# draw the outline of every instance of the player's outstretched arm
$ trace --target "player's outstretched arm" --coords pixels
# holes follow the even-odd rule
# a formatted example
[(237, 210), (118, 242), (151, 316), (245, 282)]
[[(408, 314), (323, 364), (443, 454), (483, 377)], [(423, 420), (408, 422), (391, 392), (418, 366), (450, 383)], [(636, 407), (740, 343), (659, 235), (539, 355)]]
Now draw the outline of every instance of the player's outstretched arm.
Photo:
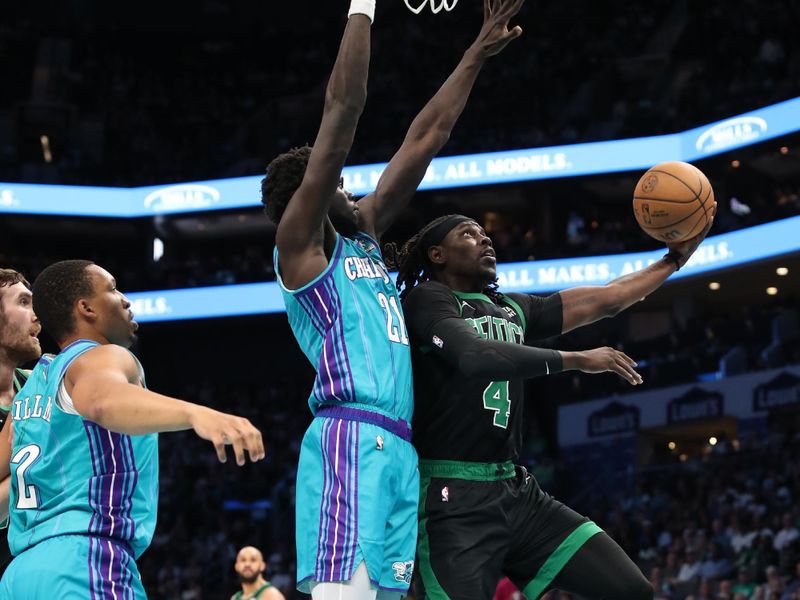
[(456, 316), (441, 320), (433, 327), (431, 337), (433, 350), (458, 369), (461, 374), (467, 377), (477, 377), (493, 380), (506, 380), (518, 378), (532, 378), (570, 370), (577, 370), (588, 373), (614, 372), (634, 386), (641, 383), (643, 378), (634, 370), (635, 362), (624, 353), (608, 347), (576, 352), (570, 352), (538, 348), (509, 342), (486, 339), (482, 337), (462, 318)]
[[(484, 330), (482, 335), (462, 317), (460, 310), (450, 290), (441, 284), (428, 284), (414, 290), (403, 300), (403, 307), (413, 344), (423, 346), (452, 365), (461, 375), (501, 381), (519, 378), (531, 378), (558, 373), (564, 370), (579, 370), (589, 373), (613, 371), (634, 385), (642, 382), (641, 377), (634, 371), (635, 362), (625, 354), (610, 348), (602, 348), (581, 352), (566, 352), (521, 345), (522, 332), (521, 328), (515, 341), (502, 341), (488, 338), (489, 330)], [(507, 336), (514, 336), (514, 332), (506, 327)], [(484, 327), (491, 327), (491, 321), (485, 321)]]
[(264, 448), (260, 432), (246, 419), (223, 413), (198, 405), (155, 393), (141, 387), (137, 363), (127, 350), (114, 344), (96, 347), (77, 358), (69, 368), (65, 376), (66, 389), (78, 414), (114, 432), (130, 435), (136, 435), (192, 429), (202, 438), (214, 443), (220, 462), (226, 461), (225, 446), (232, 444), (238, 465), (244, 465), (246, 451), (253, 462), (264, 458)]
[(642, 300), (657, 289), (675, 272), (686, 263), (705, 238), (713, 224), (713, 214), (706, 228), (696, 237), (685, 242), (668, 245), (669, 252), (665, 257), (644, 269), (614, 280), (604, 286), (586, 286), (569, 289), (560, 292), (563, 308), (563, 333), (602, 319), (613, 316)]
[[(302, 183), (288, 204), (277, 229), (276, 240), (284, 280), (291, 288), (297, 288), (312, 280), (328, 266), (324, 250), (325, 237), (323, 228), (331, 201), (339, 184), (342, 169), (353, 142), (355, 130), (366, 101), (368, 72), (370, 56), (370, 16), (354, 12), (348, 20), (335, 64), (327, 86), (322, 121), (309, 160)], [(369, 0), (353, 0), (353, 10), (359, 5), (370, 4)]]
[(484, 22), (479, 34), (448, 79), (413, 121), (401, 146), (381, 176), (374, 192), (359, 202), (359, 209), (368, 233), (380, 237), (392, 224), (405, 208), (422, 180), (431, 162), (448, 140), (453, 129), (465, 106), (476, 79), (486, 59), (501, 52), (508, 43), (522, 34), (522, 29), (518, 26), (508, 30), (509, 22), (519, 11), (525, 0), (484, 0)]

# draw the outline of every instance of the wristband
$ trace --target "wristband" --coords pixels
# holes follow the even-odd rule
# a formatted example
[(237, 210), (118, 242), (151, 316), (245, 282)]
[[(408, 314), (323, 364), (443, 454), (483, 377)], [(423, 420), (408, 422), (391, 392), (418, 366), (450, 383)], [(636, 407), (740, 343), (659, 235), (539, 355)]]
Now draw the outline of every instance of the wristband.
[(348, 18), (355, 14), (364, 14), (369, 18), (371, 22), (374, 22), (374, 18), (376, 5), (376, 0), (352, 0), (348, 14)]

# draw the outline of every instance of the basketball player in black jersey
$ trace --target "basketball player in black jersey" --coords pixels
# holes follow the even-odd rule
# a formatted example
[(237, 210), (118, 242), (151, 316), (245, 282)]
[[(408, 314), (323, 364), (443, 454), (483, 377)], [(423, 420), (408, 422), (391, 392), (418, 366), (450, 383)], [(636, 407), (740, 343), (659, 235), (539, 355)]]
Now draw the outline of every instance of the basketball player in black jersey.
[(652, 600), (653, 588), (619, 546), (595, 524), (543, 492), (525, 469), (514, 465), (521, 444), (523, 379), (574, 369), (589, 373), (613, 371), (634, 385), (642, 382), (630, 357), (607, 347), (578, 353), (533, 348), (522, 344), (554, 336), (623, 311), (658, 288), (670, 275), (683, 266), (708, 232), (711, 224), (697, 238), (680, 244), (670, 244), (667, 256), (647, 268), (602, 286), (569, 289), (546, 297), (499, 293), (496, 284), (496, 261), (491, 241), (479, 224), (466, 216), (451, 215), (435, 220), (405, 244), (395, 255), (406, 321), (411, 338), (415, 388), (413, 440), (420, 458), (421, 489), (416, 599), (484, 600), (490, 598), (502, 574), (509, 576), (529, 600), (535, 600), (551, 589), (561, 589), (591, 600)]
[[(0, 437), (0, 443), (9, 443), (6, 421), (14, 396), (23, 386), (30, 372), (19, 368), (27, 363), (37, 360), (41, 355), (41, 348), (38, 338), (41, 326), (33, 311), (30, 284), (19, 272), (9, 269), (0, 269), (0, 426), (2, 430)], [(10, 478), (6, 478), (0, 484), (0, 520), (3, 526), (0, 536), (0, 578), (12, 559), (7, 542), (7, 522)]]

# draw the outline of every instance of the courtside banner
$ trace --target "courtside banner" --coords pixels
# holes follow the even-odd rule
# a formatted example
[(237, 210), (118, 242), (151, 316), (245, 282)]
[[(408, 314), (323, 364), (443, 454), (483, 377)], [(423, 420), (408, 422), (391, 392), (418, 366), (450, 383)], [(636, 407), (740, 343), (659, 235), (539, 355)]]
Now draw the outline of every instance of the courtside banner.
[(561, 449), (613, 440), (634, 437), (640, 430), (671, 425), (717, 419), (724, 416), (734, 417), (742, 421), (764, 418), (773, 410), (789, 407), (800, 407), (800, 366), (795, 365), (776, 369), (734, 376), (714, 381), (693, 383), (560, 406), (558, 420), (558, 438)]
[[(139, 322), (234, 316), (285, 312), (282, 298), (277, 282), (134, 293), (127, 294), (133, 305), (132, 309)], [(642, 269), (660, 259), (665, 253), (664, 247), (650, 252), (501, 264), (498, 265), (498, 277), (501, 291), (512, 292), (545, 293), (582, 285), (602, 285), (616, 278)], [(675, 279), (700, 274), (794, 252), (800, 251), (800, 216), (707, 238), (684, 268), (670, 278)]]
[[(800, 97), (681, 133), (630, 139), (437, 158), (431, 164), (419, 188), (425, 190), (464, 187), (618, 172), (644, 170), (658, 163), (670, 160), (694, 161), (791, 133), (800, 131)], [(135, 188), (112, 188), (0, 183), (0, 213), (40, 214), (132, 218), (169, 214), (230, 209), (259, 206), (261, 176), (246, 177)], [(386, 163), (345, 167), (343, 174), (346, 188), (359, 197), (374, 191)]]

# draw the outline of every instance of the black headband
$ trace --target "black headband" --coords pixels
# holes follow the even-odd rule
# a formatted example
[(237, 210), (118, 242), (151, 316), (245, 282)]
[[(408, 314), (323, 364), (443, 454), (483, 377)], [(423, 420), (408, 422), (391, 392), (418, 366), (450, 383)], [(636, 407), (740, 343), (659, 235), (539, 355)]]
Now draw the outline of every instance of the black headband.
[(439, 245), (446, 235), (455, 227), (463, 222), (474, 221), (472, 218), (461, 215), (451, 215), (427, 232), (423, 237), (420, 243), (423, 253), (427, 253), (427, 251), (431, 246)]

